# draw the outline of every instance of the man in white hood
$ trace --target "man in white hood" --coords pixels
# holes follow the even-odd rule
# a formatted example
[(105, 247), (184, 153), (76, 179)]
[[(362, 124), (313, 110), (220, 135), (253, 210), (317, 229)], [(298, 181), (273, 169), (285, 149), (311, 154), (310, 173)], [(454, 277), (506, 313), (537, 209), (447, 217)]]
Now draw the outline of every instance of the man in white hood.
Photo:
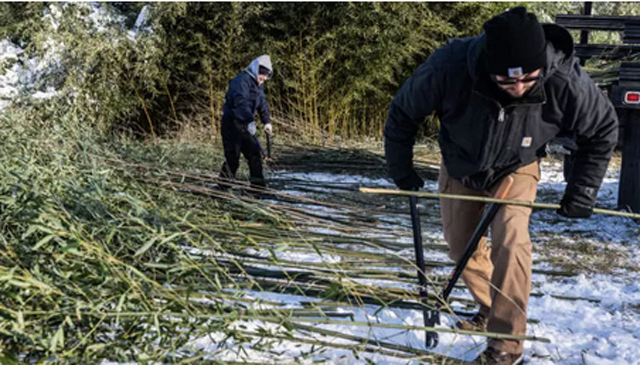
[[(273, 71), (269, 55), (263, 55), (253, 60), (246, 69), (230, 81), (223, 108), (223, 115), (221, 129), (225, 156), (225, 160), (219, 177), (227, 180), (234, 179), (239, 165), (240, 154), (244, 155), (248, 162), (250, 173), (250, 180), (252, 187), (265, 188), (266, 184), (263, 174), (261, 148), (255, 135), (256, 131), (255, 115), (257, 111), (264, 126), (264, 131), (269, 134), (273, 134), (268, 104), (265, 97), (263, 86), (264, 82), (271, 78)], [(229, 186), (221, 184), (221, 188)]]

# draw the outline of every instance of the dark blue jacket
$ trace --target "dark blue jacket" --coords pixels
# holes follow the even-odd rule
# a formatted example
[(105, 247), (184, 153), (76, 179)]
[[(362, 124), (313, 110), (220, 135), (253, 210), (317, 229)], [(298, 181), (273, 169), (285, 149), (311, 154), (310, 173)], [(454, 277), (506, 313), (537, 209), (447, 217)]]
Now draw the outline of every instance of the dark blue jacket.
[(235, 121), (239, 124), (246, 125), (254, 121), (255, 112), (258, 111), (262, 123), (266, 124), (271, 122), (268, 104), (264, 93), (263, 86), (258, 85), (257, 78), (251, 73), (250, 69), (246, 69), (230, 81), (228, 90), (226, 94), (222, 121), (223, 124), (230, 123)]

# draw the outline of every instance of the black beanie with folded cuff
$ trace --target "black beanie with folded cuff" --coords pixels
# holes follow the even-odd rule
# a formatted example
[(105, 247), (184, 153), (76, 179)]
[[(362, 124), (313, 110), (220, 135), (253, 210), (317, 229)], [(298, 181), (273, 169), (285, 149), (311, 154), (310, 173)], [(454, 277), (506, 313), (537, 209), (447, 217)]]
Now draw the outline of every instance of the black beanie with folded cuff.
[(487, 21), (484, 25), (484, 29), (486, 36), (486, 52), (487, 70), (491, 74), (515, 78), (519, 77), (546, 66), (546, 40), (544, 32), (535, 15), (527, 12), (525, 7), (516, 7)]

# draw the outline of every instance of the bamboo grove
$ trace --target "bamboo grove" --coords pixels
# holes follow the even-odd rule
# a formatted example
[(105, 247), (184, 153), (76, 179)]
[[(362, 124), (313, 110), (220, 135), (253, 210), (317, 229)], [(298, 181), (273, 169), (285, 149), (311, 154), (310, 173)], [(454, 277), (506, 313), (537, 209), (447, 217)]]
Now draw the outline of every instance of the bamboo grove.
[[(98, 24), (92, 20), (87, 5), (67, 3), (8, 3), (0, 5), (0, 35), (26, 46), (29, 55), (43, 55), (54, 50), (59, 55), (55, 65), (34, 88), (54, 87), (74, 95), (81, 114), (97, 127), (130, 132), (151, 137), (178, 130), (188, 123), (202, 127), (210, 139), (218, 137), (220, 115), (228, 82), (259, 54), (269, 53), (274, 62), (275, 76), (267, 86), (267, 95), (282, 133), (299, 134), (313, 142), (333, 143), (337, 139), (368, 137), (380, 139), (388, 106), (398, 88), (414, 69), (436, 48), (450, 38), (475, 35), (481, 32), (484, 19), (517, 3), (175, 3), (106, 3), (103, 7), (107, 21)], [(580, 13), (582, 3), (532, 3), (527, 5), (545, 21), (552, 22), (556, 13)], [(605, 14), (633, 14), (633, 5), (623, 3), (596, 3), (595, 12)], [(144, 5), (149, 5), (148, 19), (134, 38), (130, 33)], [(437, 121), (432, 119), (423, 133), (431, 138), (437, 129)]]
[[(274, 63), (275, 74), (266, 91), (279, 128), (284, 133), (300, 134), (314, 142), (333, 143), (336, 138), (371, 137), (380, 139), (388, 106), (396, 91), (416, 66), (423, 62), (434, 49), (452, 37), (468, 36), (480, 33), (483, 21), (516, 3), (150, 3), (148, 20), (134, 37), (129, 33), (145, 3), (105, 3), (102, 10), (107, 20), (99, 24), (92, 20), (87, 4), (30, 3), (4, 4), (0, 6), (0, 34), (22, 44), (30, 55), (42, 55), (54, 51), (59, 55), (55, 65), (35, 88), (53, 87), (74, 95), (78, 110), (94, 126), (108, 130), (125, 130), (139, 135), (152, 137), (179, 129), (189, 123), (203, 127), (209, 137), (217, 138), (220, 115), (228, 82), (259, 54), (269, 53)], [(541, 3), (529, 5), (539, 10), (546, 21), (553, 21), (553, 14), (581, 11), (579, 3), (552, 4)], [(438, 125), (434, 119), (424, 133), (432, 136)]]

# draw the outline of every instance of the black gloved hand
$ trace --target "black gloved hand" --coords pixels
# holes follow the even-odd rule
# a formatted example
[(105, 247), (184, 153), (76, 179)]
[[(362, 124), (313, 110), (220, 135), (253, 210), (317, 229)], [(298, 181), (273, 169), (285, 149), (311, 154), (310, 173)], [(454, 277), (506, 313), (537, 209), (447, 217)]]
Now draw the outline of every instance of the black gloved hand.
[(561, 202), (561, 207), (557, 210), (557, 214), (561, 215), (568, 218), (589, 218), (593, 213), (593, 206), (582, 204), (578, 202), (568, 199), (563, 198)]
[(394, 179), (395, 184), (397, 185), (399, 189), (403, 190), (416, 191), (424, 186), (424, 182), (412, 168), (410, 173), (403, 177), (398, 179)]
[(569, 218), (589, 218), (593, 213), (595, 202), (597, 196), (598, 188), (584, 186), (573, 184), (568, 184), (565, 194), (560, 203), (560, 207), (557, 211), (558, 214)]

